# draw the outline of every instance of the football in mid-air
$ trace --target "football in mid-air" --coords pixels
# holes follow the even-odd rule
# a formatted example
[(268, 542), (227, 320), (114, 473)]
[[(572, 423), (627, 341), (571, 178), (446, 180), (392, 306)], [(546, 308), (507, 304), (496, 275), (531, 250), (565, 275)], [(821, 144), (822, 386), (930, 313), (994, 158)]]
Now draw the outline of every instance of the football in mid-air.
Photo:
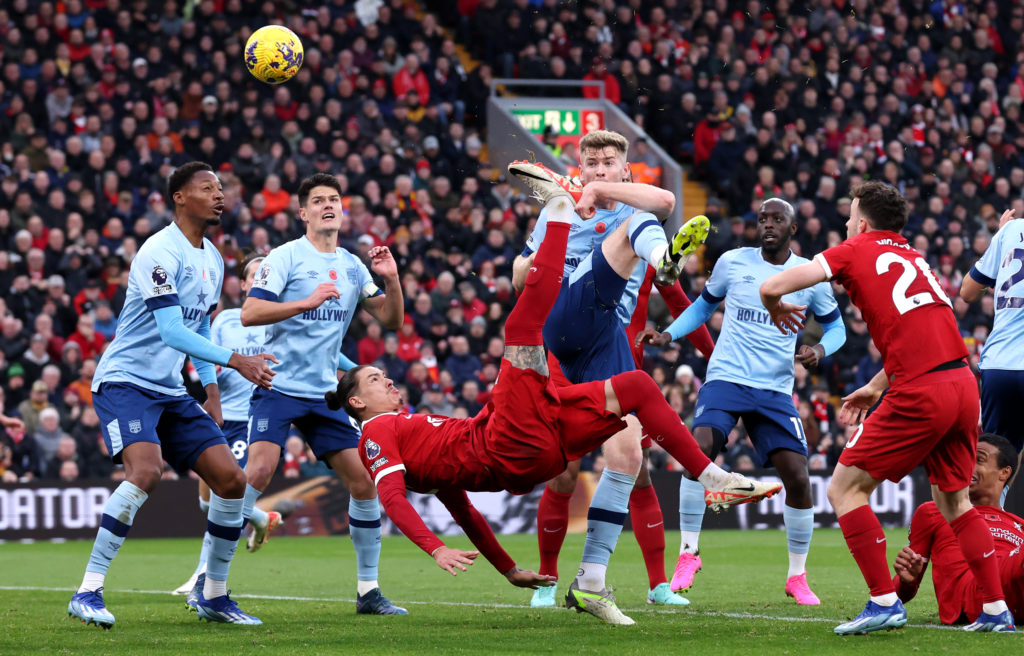
[(270, 84), (281, 84), (296, 75), (303, 63), (304, 49), (298, 36), (288, 28), (277, 25), (267, 25), (254, 32), (247, 41), (244, 52), (245, 65), (253, 76), (263, 82)]

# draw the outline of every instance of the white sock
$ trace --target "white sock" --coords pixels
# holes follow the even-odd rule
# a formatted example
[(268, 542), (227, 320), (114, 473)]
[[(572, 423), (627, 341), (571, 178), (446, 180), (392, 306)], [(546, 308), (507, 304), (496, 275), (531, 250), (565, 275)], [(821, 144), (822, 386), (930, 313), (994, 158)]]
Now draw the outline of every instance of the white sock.
[(575, 208), (570, 196), (557, 196), (550, 201), (546, 206), (547, 212), (547, 219), (552, 222), (571, 223)]
[(982, 607), (983, 612), (990, 615), (997, 615), (1008, 610), (1008, 606), (1004, 600), (998, 600), (1000, 601), (984, 603)]
[(724, 486), (730, 477), (730, 474), (712, 462), (704, 470), (696, 479), (707, 489), (718, 489)]
[(357, 593), (359, 596), (363, 596), (379, 586), (378, 580), (357, 580)]
[(215, 580), (207, 576), (204, 583), (203, 596), (204, 599), (209, 600), (227, 594), (226, 580)]
[(699, 550), (699, 543), (700, 531), (680, 531), (681, 535), (680, 555), (683, 555), (684, 553), (697, 554)]
[(881, 596), (871, 596), (870, 600), (880, 606), (889, 607), (895, 604), (899, 600), (896, 593), (892, 592)]
[(607, 565), (594, 563), (585, 563), (581, 563), (579, 572), (577, 576), (578, 585), (582, 589), (595, 592), (603, 590), (606, 586), (605, 579)]
[(806, 553), (797, 553), (789, 552), (789, 568), (787, 577), (793, 577), (802, 574), (806, 571), (806, 562), (808, 554)]
[(649, 263), (653, 266), (657, 267), (662, 263), (668, 250), (668, 244), (658, 244), (651, 249)]
[(104, 586), (105, 577), (105, 573), (91, 572), (85, 572), (83, 580), (77, 592), (80, 593), (98, 590)]

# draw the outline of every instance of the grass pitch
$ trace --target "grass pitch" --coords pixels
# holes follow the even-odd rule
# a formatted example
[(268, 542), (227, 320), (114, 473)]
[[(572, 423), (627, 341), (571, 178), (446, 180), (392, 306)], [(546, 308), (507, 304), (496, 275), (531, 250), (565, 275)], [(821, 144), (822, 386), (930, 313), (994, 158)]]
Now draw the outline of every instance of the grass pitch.
[[(646, 605), (647, 578), (634, 536), (624, 533), (608, 573), (621, 609), (637, 621), (636, 627), (611, 627), (565, 609), (529, 609), (530, 591), (512, 587), (482, 559), (454, 580), (402, 536), (384, 538), (381, 585), (386, 596), (411, 611), (408, 617), (355, 616), (355, 562), (348, 538), (275, 538), (257, 555), (240, 551), (233, 564), (229, 584), (243, 609), (263, 619), (265, 626), (247, 627), (203, 623), (185, 609), (184, 598), (164, 593), (180, 585), (192, 571), (201, 540), (127, 540), (107, 579), (105, 600), (118, 621), (110, 632), (67, 618), (66, 604), (81, 578), (91, 546), (90, 542), (1, 544), (0, 654), (255, 654), (403, 653), (408, 654), (688, 654), (727, 655), (928, 653), (933, 654), (1004, 654), (1022, 647), (1015, 636), (966, 634), (940, 625), (930, 581), (908, 607), (911, 622), (902, 630), (842, 638), (832, 634), (833, 626), (858, 614), (868, 598), (865, 586), (838, 530), (816, 530), (808, 565), (810, 583), (823, 602), (820, 607), (799, 607), (783, 593), (786, 571), (785, 537), (781, 531), (706, 531), (701, 538), (704, 566), (688, 596), (691, 606), (672, 608)], [(538, 560), (534, 535), (502, 537), (503, 544), (523, 567), (535, 568)], [(583, 536), (570, 535), (561, 558), (560, 600), (578, 564)], [(906, 542), (906, 531), (888, 531), (891, 556)], [(670, 575), (676, 551), (670, 547), (666, 563)], [(448, 544), (470, 548), (466, 538), (454, 538)]]

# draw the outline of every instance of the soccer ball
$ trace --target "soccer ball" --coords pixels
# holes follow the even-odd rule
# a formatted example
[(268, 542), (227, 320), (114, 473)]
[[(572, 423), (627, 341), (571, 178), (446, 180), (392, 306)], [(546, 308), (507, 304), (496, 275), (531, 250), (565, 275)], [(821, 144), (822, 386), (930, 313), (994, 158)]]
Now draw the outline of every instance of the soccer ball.
[(254, 32), (247, 41), (244, 52), (245, 64), (249, 72), (260, 81), (270, 84), (280, 84), (292, 78), (302, 66), (304, 54), (302, 43), (296, 34), (287, 28), (279, 25), (267, 25)]

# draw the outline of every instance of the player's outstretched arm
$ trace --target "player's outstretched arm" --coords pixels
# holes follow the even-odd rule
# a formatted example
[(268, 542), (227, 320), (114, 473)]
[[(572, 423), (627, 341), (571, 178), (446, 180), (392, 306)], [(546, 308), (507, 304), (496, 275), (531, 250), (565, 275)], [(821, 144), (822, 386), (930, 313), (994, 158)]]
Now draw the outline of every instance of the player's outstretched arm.
[(650, 212), (662, 221), (672, 214), (675, 204), (675, 196), (670, 191), (645, 183), (593, 181), (585, 185), (581, 196), (576, 206), (576, 212), (583, 219), (593, 218), (597, 206), (612, 202), (620, 202), (642, 211)]
[(261, 298), (253, 294), (258, 294), (263, 291), (255, 288), (246, 299), (242, 307), (240, 320), (243, 326), (249, 326), (268, 325), (282, 321), (307, 311), (314, 310), (328, 300), (334, 298), (339, 298), (339, 292), (333, 282), (326, 282), (319, 285), (309, 297), (300, 300), (284, 302), (277, 301), (276, 298)]
[(702, 295), (695, 301), (678, 317), (668, 327), (665, 332), (661, 333), (651, 329), (646, 329), (637, 335), (636, 342), (637, 347), (646, 342), (656, 346), (666, 346), (669, 342), (680, 338), (685, 335), (689, 335), (704, 325), (721, 302), (711, 303)]
[(514, 561), (499, 543), (489, 523), (477, 509), (473, 506), (464, 490), (457, 489), (439, 490), (437, 497), (449, 511), (456, 522), (464, 531), (474, 545), (495, 568), (499, 572), (508, 578), (510, 573), (518, 570)]
[(402, 325), (404, 318), (404, 307), (403, 294), (398, 274), (397, 265), (389, 249), (383, 246), (379, 246), (371, 249), (368, 254), (371, 260), (371, 269), (381, 277), (385, 285), (384, 294), (368, 298), (363, 302), (364, 308), (388, 330), (398, 330)]
[[(680, 317), (692, 304), (681, 288), (680, 282), (676, 280), (672, 285), (664, 286), (655, 284), (674, 318)], [(714, 349), (714, 342), (705, 324), (701, 326), (686, 335), (688, 340), (706, 359), (710, 359)]]
[(771, 276), (762, 283), (760, 290), (761, 299), (773, 322), (783, 334), (790, 332), (797, 332), (803, 328), (806, 307), (782, 301), (782, 296), (814, 285), (827, 280), (826, 272), (818, 262), (810, 261)]

